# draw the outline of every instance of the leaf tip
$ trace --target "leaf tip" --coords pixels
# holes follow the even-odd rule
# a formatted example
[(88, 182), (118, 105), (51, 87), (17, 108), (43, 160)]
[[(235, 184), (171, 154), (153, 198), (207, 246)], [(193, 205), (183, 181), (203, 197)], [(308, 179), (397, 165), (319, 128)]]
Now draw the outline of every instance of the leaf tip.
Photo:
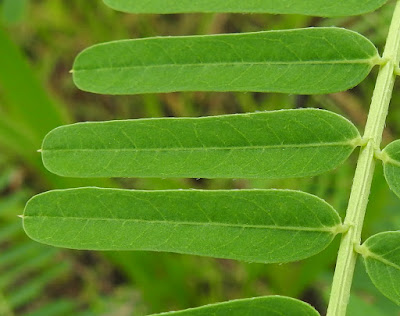
[(42, 153), (42, 149), (38, 149), (37, 151), (38, 153)]
[(17, 217), (24, 219), (24, 215), (20, 214), (22, 215), (17, 215)]

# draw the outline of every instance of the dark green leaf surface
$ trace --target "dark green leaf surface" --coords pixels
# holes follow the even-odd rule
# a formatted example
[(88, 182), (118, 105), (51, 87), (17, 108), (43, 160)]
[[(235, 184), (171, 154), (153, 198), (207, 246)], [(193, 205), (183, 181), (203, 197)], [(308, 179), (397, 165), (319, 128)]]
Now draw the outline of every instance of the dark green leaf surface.
[(342, 225), (339, 216), (331, 206), (317, 197), (298, 191), (276, 190), (201, 191), (195, 190), (147, 191), (137, 191), (91, 188), (83, 188), (48, 192), (36, 196), (29, 201), (24, 212), (23, 221), (25, 231), (34, 240), (54, 246), (78, 249), (107, 250), (138, 250), (163, 251), (265, 263), (294, 261), (309, 257), (323, 250), (341, 230)]
[(208, 305), (181, 311), (158, 314), (152, 316), (160, 315), (183, 316), (189, 315), (192, 316), (243, 316), (247, 315), (268, 316), (319, 316), (319, 313), (310, 305), (304, 302), (292, 298), (279, 296), (271, 296), (267, 297), (261, 297), (237, 300), (216, 304)]
[(361, 252), (364, 258), (368, 274), (375, 285), (382, 293), (398, 305), (400, 305), (400, 231), (393, 232), (386, 232), (375, 235), (367, 239), (367, 240), (361, 248)]
[(308, 28), (291, 30), (222, 35), (174, 37), (163, 37), (117, 41), (93, 46), (83, 51), (77, 58), (73, 67), (73, 75), (75, 83), (80, 89), (91, 92), (109, 94), (130, 94), (183, 91), (240, 91), (275, 92), (305, 94), (317, 94), (343, 91), (355, 86), (365, 78), (379, 58), (376, 48), (369, 40), (357, 33), (345, 29), (335, 28)]
[(383, 155), (382, 158), (384, 166), (384, 173), (388, 184), (392, 191), (396, 193), (396, 195), (400, 197), (400, 140), (397, 140), (388, 145), (383, 151)]
[(103, 0), (108, 5), (117, 10), (134, 13), (176, 13), (199, 12), (226, 12), (249, 13), (302, 14), (308, 15), (325, 16), (344, 16), (361, 14), (367, 12), (373, 11), (383, 5), (388, 0), (295, 0), (248, 0), (244, 1), (236, 0), (227, 0), (225, 1), (217, 0), (118, 0)]
[(63, 176), (84, 177), (182, 177), (205, 178), (278, 178), (316, 175), (334, 168), (340, 164), (351, 154), (361, 137), (352, 123), (335, 113), (314, 109), (299, 109), (197, 118), (170, 118), (82, 123), (64, 126), (54, 130), (46, 136), (42, 148), (43, 162), (50, 171)]

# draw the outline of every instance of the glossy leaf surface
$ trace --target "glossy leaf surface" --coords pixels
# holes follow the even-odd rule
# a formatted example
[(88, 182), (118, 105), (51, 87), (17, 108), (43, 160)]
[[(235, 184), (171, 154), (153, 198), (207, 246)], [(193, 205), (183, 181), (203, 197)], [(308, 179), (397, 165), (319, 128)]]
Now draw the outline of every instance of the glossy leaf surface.
[(394, 302), (400, 305), (400, 231), (394, 232), (386, 232), (375, 235), (366, 240), (362, 248), (362, 254), (364, 258), (368, 274), (375, 285), (382, 293)]
[(248, 299), (235, 300), (217, 304), (208, 305), (181, 311), (165, 313), (153, 315), (154, 316), (159, 315), (184, 316), (188, 315), (193, 316), (207, 316), (211, 315), (220, 316), (239, 316), (248, 315), (271, 316), (293, 315), (300, 316), (319, 316), (320, 314), (310, 305), (302, 301), (287, 297), (279, 296), (270, 296), (266, 297), (260, 297)]
[(355, 15), (376, 10), (388, 0), (334, 0), (282, 0), (278, 1), (274, 0), (249, 0), (245, 1), (233, 0), (229, 1), (211, 0), (182, 0), (178, 1), (174, 0), (103, 0), (108, 5), (117, 10), (134, 13), (176, 13), (199, 12), (226, 12), (249, 13), (302, 14), (308, 15), (325, 16), (340, 16)]
[(46, 136), (42, 148), (43, 161), (47, 169), (59, 175), (78, 177), (182, 177), (205, 178), (274, 178), (297, 177), (319, 174), (334, 168), (340, 164), (350, 155), (360, 138), (358, 131), (348, 120), (332, 112), (313, 109), (299, 109), (197, 118), (170, 118), (82, 123), (60, 127), (54, 130)]
[(332, 240), (342, 227), (338, 214), (329, 204), (314, 196), (298, 191), (272, 190), (204, 191), (191, 190), (161, 191), (137, 191), (91, 188), (83, 188), (48, 192), (36, 196), (29, 201), (24, 212), (23, 222), (26, 233), (34, 240), (54, 246), (78, 249), (107, 250), (142, 250), (171, 252), (266, 263), (295, 261), (311, 256), (323, 250)]
[(171, 92), (178, 91), (239, 91), (272, 92), (307, 94), (316, 94), (336, 92), (346, 90), (355, 86), (365, 78), (379, 58), (376, 48), (369, 40), (355, 32), (338, 28), (308, 28), (304, 29), (221, 35), (174, 37), (162, 37), (116, 41), (93, 46), (85, 50), (76, 58), (73, 68), (74, 82), (80, 89), (91, 92), (109, 94), (130, 94)]
[(400, 198), (400, 140), (397, 140), (388, 145), (383, 151), (383, 157), (384, 171), (385, 177), (392, 191), (396, 193)]

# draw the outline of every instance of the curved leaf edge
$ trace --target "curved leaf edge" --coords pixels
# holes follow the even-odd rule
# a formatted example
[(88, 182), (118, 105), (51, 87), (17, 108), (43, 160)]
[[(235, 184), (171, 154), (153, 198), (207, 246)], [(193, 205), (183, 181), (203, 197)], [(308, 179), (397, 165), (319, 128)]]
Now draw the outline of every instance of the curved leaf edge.
[[(217, 303), (202, 306), (188, 309), (180, 311), (174, 311), (155, 314), (151, 314), (150, 316), (185, 315), (189, 315), (194, 312), (201, 312), (202, 309), (205, 309), (204, 314), (212, 312), (212, 309), (217, 308), (222, 308), (226, 307), (230, 310), (234, 309), (236, 305), (260, 303), (267, 308), (269, 301), (282, 301), (282, 303), (286, 303), (295, 304), (299, 307), (302, 307), (307, 314), (307, 316), (321, 316), (316, 309), (308, 303), (294, 298), (284, 296), (276, 295), (272, 295), (270, 296), (256, 297), (244, 299), (240, 299)], [(283, 309), (279, 312), (285, 312)], [(306, 316), (306, 315), (302, 313), (302, 316)]]
[(108, 0), (103, 0), (103, 3), (110, 8), (116, 11), (133, 14), (171, 14), (194, 13), (238, 13), (247, 14), (260, 13), (286, 15), (302, 15), (306, 16), (327, 17), (325, 18), (332, 17), (357, 16), (373, 12), (377, 10), (386, 4), (388, 0), (383, 0), (379, 5), (367, 10), (361, 10), (352, 14), (348, 14), (346, 15), (334, 13), (330, 14), (324, 13), (308, 13), (301, 10), (296, 11), (292, 12), (281, 12), (274, 10), (256, 11), (246, 10), (248, 11), (234, 10), (228, 10), (224, 12), (220, 11), (210, 10), (192, 11), (172, 10), (167, 13), (152, 11), (139, 10), (135, 11), (121, 8)]
[(325, 30), (339, 30), (344, 31), (348, 33), (352, 33), (357, 36), (363, 38), (376, 50), (376, 55), (369, 59), (371, 68), (377, 65), (379, 65), (385, 62), (380, 55), (376, 46), (367, 38), (358, 32), (342, 27), (330, 26), (325, 27), (306, 27), (300, 28), (284, 29), (261, 31), (252, 32), (234, 33), (207, 34), (205, 35), (191, 35), (165, 36), (152, 36), (140, 38), (133, 38), (115, 40), (99, 43), (90, 46), (86, 48), (79, 52), (74, 61), (73, 66), (71, 72), (73, 76), (76, 69), (75, 66), (81, 55), (85, 54), (91, 50), (97, 47), (114, 43), (126, 42), (135, 41), (146, 41), (150, 39), (169, 38), (184, 38), (186, 39), (203, 37), (208, 38), (210, 37), (215, 38), (228, 36), (233, 37), (241, 37), (250, 34), (278, 33), (286, 33), (312, 29)]

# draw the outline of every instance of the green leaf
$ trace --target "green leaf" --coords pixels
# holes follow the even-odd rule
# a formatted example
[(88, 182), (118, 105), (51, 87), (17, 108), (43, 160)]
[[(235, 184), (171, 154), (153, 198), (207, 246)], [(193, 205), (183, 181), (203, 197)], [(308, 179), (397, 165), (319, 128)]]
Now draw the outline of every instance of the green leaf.
[(154, 316), (159, 315), (168, 315), (175, 316), (173, 315), (207, 316), (211, 315), (218, 316), (240, 316), (247, 315), (270, 316), (296, 315), (297, 316), (318, 316), (320, 315), (311, 305), (296, 299), (280, 296), (270, 296), (266, 297), (259, 297), (247, 299), (236, 300), (189, 309), (181, 311), (157, 314), (152, 315)]
[(371, 1), (365, 0), (281, 0), (249, 0), (243, 1), (197, 0), (182, 0), (178, 1), (172, 0), (103, 0), (106, 4), (114, 9), (125, 12), (138, 13), (178, 13), (201, 12), (225, 12), (248, 13), (264, 13), (287, 14), (300, 14), (320, 16), (344, 16), (361, 14), (375, 10), (388, 1), (386, 0), (375, 0)]
[(369, 40), (355, 32), (338, 28), (309, 28), (303, 29), (222, 35), (174, 37), (163, 37), (117, 41), (93, 46), (85, 50), (77, 57), (73, 67), (73, 75), (75, 83), (80, 89), (91, 92), (110, 94), (137, 94), (141, 93), (185, 91), (239, 91), (272, 92), (307, 94), (316, 94), (336, 92), (346, 90), (355, 86), (365, 78), (379, 58), (376, 48)]
[(396, 193), (396, 195), (400, 197), (400, 140), (396, 140), (388, 145), (382, 152), (382, 159), (384, 167), (384, 172), (386, 180), (390, 187), (392, 191)]
[(59, 175), (78, 177), (182, 177), (205, 178), (273, 178), (296, 177), (315, 175), (333, 169), (344, 161), (352, 152), (360, 139), (359, 133), (351, 122), (332, 112), (314, 109), (299, 109), (197, 118), (169, 118), (80, 123), (61, 127), (54, 130), (47, 135), (42, 146), (43, 161), (47, 169)]
[(105, 250), (142, 250), (171, 252), (266, 263), (295, 261), (312, 256), (327, 247), (342, 227), (339, 216), (331, 206), (322, 200), (312, 195), (296, 191), (278, 190), (202, 191), (196, 190), (138, 191), (92, 188), (80, 188), (67, 190), (51, 191), (33, 197), (27, 204), (23, 218), (25, 232), (34, 240), (54, 246), (78, 249)]
[(380, 233), (369, 238), (366, 241), (360, 249), (360, 253), (363, 255), (368, 274), (375, 285), (382, 293), (398, 305), (400, 305), (400, 231), (393, 232), (388, 232)]

